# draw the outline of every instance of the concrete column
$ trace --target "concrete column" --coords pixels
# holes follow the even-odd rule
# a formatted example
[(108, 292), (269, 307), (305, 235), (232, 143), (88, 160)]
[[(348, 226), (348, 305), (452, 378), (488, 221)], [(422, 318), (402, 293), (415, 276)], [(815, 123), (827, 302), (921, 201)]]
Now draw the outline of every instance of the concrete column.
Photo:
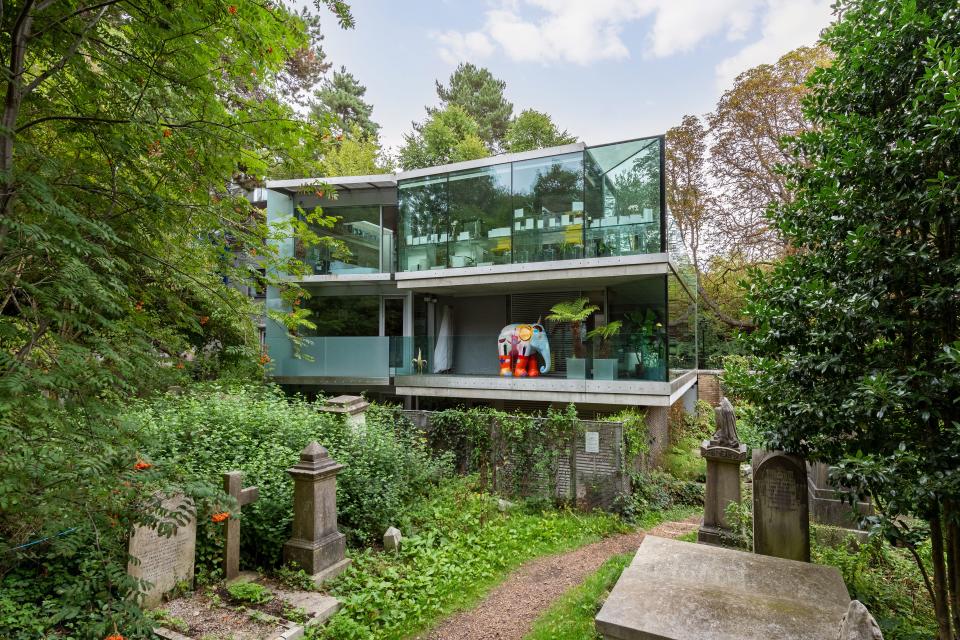
[(284, 562), (297, 565), (313, 576), (314, 582), (318, 584), (337, 575), (349, 566), (350, 560), (345, 558), (345, 536), (337, 530), (336, 485), (336, 475), (344, 467), (330, 458), (327, 450), (316, 442), (311, 442), (301, 453), (299, 463), (286, 471), (294, 478), (294, 503), (293, 536), (283, 547)]
[(355, 427), (361, 427), (365, 425), (365, 411), (371, 404), (359, 396), (341, 395), (328, 400), (321, 408), (320, 410), (324, 412), (344, 415), (348, 426)]

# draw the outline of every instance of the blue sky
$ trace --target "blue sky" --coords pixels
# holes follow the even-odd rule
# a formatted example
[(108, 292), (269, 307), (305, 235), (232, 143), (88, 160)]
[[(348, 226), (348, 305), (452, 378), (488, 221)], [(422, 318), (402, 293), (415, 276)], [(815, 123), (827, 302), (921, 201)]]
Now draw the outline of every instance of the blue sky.
[(333, 65), (344, 65), (368, 88), (367, 99), (374, 104), (373, 118), (382, 126), (382, 143), (396, 149), (413, 120), (423, 119), (425, 105), (437, 103), (434, 79), (446, 79), (461, 59), (485, 66), (507, 83), (506, 94), (517, 112), (529, 107), (550, 113), (558, 124), (590, 145), (663, 132), (687, 113), (701, 114), (711, 110), (719, 96), (737, 74), (759, 63), (770, 62), (797, 46), (814, 43), (821, 29), (831, 21), (830, 0), (410, 0), (355, 0), (351, 3), (358, 27), (343, 32), (329, 19), (324, 47)]

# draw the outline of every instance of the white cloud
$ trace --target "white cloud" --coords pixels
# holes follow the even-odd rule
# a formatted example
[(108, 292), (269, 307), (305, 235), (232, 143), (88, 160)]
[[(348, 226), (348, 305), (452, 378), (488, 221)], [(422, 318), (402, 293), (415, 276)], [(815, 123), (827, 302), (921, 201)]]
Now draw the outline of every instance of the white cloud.
[[(828, 21), (830, 0), (626, 0), (495, 0), (495, 5), (486, 11), (484, 24), (477, 30), (462, 32), (453, 30), (434, 35), (441, 56), (448, 62), (483, 59), (499, 51), (517, 62), (570, 63), (585, 66), (598, 61), (623, 59), (635, 55), (658, 58), (691, 51), (708, 38), (719, 36), (731, 41), (743, 41), (755, 24), (763, 25), (759, 41), (746, 43), (741, 51), (721, 63), (717, 68), (718, 77), (741, 72), (741, 66), (770, 60), (801, 44), (813, 43), (819, 31)], [(646, 37), (640, 42), (627, 45), (621, 36), (627, 24), (649, 21)]]
[(746, 46), (734, 55), (721, 61), (716, 68), (718, 88), (722, 90), (729, 88), (738, 74), (760, 64), (774, 62), (782, 55), (800, 46), (815, 44), (821, 30), (829, 24), (832, 15), (831, 8), (832, 0), (767, 0), (768, 7), (763, 20), (760, 38)]
[(463, 33), (453, 30), (431, 35), (439, 44), (439, 53), (442, 59), (451, 64), (455, 64), (461, 61), (467, 61), (478, 60), (490, 56), (494, 50), (493, 45), (485, 34), (479, 31)]

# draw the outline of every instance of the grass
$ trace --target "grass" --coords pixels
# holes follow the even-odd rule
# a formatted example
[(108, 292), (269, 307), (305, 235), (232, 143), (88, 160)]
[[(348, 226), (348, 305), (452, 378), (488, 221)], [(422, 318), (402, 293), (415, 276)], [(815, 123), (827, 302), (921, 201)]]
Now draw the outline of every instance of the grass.
[(404, 539), (399, 552), (375, 552), (369, 549), (352, 553), (353, 566), (332, 585), (331, 593), (341, 599), (344, 607), (326, 626), (313, 632), (313, 638), (320, 640), (400, 639), (433, 626), (441, 618), (455, 611), (471, 607), (522, 563), (543, 555), (565, 551), (629, 529), (618, 517), (597, 512), (589, 514), (522, 504), (505, 513), (499, 512), (494, 498), (479, 491), (471, 479), (454, 479), (441, 485), (431, 498), (423, 502), (410, 517), (413, 529)]
[[(634, 556), (633, 552), (613, 556), (609, 559), (582, 584), (569, 590), (535, 621), (531, 631), (524, 640), (600, 640), (601, 636), (595, 632), (594, 619), (604, 600)], [(648, 530), (663, 522), (684, 520), (701, 510), (693, 507), (674, 507), (664, 511), (654, 511), (644, 514), (639, 520), (640, 528)], [(686, 534), (678, 539), (687, 539), (691, 534)], [(692, 535), (695, 540), (696, 534), (695, 530)]]
[(593, 640), (602, 638), (594, 629), (594, 619), (603, 601), (633, 557), (634, 553), (624, 553), (610, 558), (582, 584), (570, 590), (554, 603), (552, 607), (535, 622), (531, 632), (524, 638), (528, 640)]

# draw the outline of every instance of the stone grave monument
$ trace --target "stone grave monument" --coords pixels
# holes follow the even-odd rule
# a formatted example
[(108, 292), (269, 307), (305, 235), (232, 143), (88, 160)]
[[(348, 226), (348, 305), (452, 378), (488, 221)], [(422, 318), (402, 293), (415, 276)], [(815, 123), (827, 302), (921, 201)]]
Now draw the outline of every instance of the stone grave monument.
[[(168, 537), (161, 534), (156, 528), (145, 526), (136, 527), (129, 541), (129, 555), (138, 561), (131, 560), (128, 565), (128, 574), (133, 577), (147, 581), (152, 585), (143, 591), (143, 607), (154, 608), (162, 602), (164, 595), (175, 589), (179, 583), (193, 584), (196, 541), (196, 520), (192, 514), (187, 523), (176, 528), (176, 532)], [(181, 495), (168, 498), (161, 503), (164, 510), (171, 511), (179, 511), (186, 505), (192, 513), (193, 507), (189, 500)]]
[(822, 462), (807, 462), (808, 480), (808, 490), (810, 506), (810, 515), (813, 521), (817, 523), (846, 529), (859, 530), (859, 522), (862, 517), (873, 514), (872, 504), (868, 501), (864, 502), (858, 501), (853, 505), (848, 502), (843, 494), (831, 486), (829, 478), (830, 466)]
[(755, 554), (737, 550), (673, 540), (646, 535), (630, 565), (624, 571), (595, 618), (595, 628), (605, 640), (836, 640), (841, 621), (847, 615), (850, 599), (841, 574), (837, 568)]
[[(224, 558), (223, 565), (225, 580), (230, 581), (240, 577), (239, 564), (240, 528), (239, 512), (226, 521)], [(259, 493), (257, 486), (241, 489), (243, 474), (239, 471), (232, 471), (223, 474), (224, 492), (235, 498), (238, 504), (238, 509), (257, 500)]]
[(717, 429), (710, 440), (704, 441), (701, 446), (701, 456), (706, 459), (707, 471), (703, 522), (698, 530), (697, 542), (720, 545), (732, 534), (725, 511), (728, 504), (741, 502), (740, 471), (740, 464), (746, 459), (747, 453), (746, 445), (740, 443), (736, 431), (734, 410), (728, 399), (724, 398), (715, 410)]
[(810, 558), (808, 486), (805, 461), (800, 457), (783, 453), (763, 450), (754, 450), (752, 459), (753, 477), (753, 541), (755, 553), (808, 562)]
[(297, 565), (311, 575), (316, 585), (334, 577), (350, 566), (351, 561), (345, 557), (345, 536), (337, 530), (336, 485), (336, 475), (345, 467), (331, 459), (326, 449), (316, 442), (312, 442), (301, 452), (299, 463), (286, 471), (294, 478), (294, 513), (291, 539), (283, 545), (283, 562)]
[(324, 412), (344, 415), (347, 425), (353, 427), (361, 427), (365, 425), (365, 413), (370, 404), (360, 396), (342, 395), (327, 400), (320, 410)]

